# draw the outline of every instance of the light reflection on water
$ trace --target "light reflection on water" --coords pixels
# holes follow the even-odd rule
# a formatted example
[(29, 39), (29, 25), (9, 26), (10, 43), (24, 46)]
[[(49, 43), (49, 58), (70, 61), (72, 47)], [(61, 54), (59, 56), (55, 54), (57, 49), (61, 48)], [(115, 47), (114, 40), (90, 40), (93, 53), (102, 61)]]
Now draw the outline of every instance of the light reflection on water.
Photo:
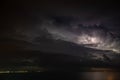
[(80, 72), (81, 78), (80, 76), (80, 80), (120, 80), (120, 72), (114, 70), (108, 69), (104, 69), (100, 68), (98, 69), (91, 69), (94, 71), (86, 72)]
[(82, 75), (82, 79), (85, 80), (120, 80), (119, 75), (119, 73), (117, 72), (83, 72)]

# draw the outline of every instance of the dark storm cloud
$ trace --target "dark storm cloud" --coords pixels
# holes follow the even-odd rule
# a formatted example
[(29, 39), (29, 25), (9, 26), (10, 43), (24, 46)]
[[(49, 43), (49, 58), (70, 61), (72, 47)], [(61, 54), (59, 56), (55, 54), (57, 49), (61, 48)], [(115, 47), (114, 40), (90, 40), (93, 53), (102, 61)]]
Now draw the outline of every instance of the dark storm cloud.
[[(47, 41), (46, 42), (44, 38), (52, 39), (50, 38), (59, 39), (70, 42), (76, 43), (76, 38), (78, 38), (80, 32), (79, 30), (75, 30), (77, 29), (79, 24), (86, 26), (102, 25), (101, 24), (105, 25), (104, 27), (110, 30), (110, 32), (115, 33), (113, 34), (118, 35), (120, 34), (118, 31), (117, 33), (115, 32), (119, 30), (119, 19), (118, 21), (116, 17), (119, 17), (119, 13), (117, 8), (115, 7), (110, 7), (110, 8), (104, 4), (104, 5), (99, 4), (99, 5), (91, 5), (79, 2), (73, 1), (75, 2), (65, 1), (66, 2), (62, 1), (38, 1), (15, 1), (16, 2), (15, 4), (11, 2), (4, 5), (5, 8), (7, 6), (6, 10), (5, 10), (7, 14), (3, 14), (6, 16), (9, 16), (7, 17), (3, 17), (6, 22), (4, 22), (3, 32), (1, 35), (5, 37), (14, 38), (12, 39), (22, 40), (35, 44), (40, 45), (40, 43), (44, 43), (42, 46), (49, 46), (49, 40)], [(39, 50), (39, 49), (42, 50), (40, 48), (36, 48)], [(52, 34), (54, 33), (55, 35)], [(42, 38), (42, 42), (41, 41)]]

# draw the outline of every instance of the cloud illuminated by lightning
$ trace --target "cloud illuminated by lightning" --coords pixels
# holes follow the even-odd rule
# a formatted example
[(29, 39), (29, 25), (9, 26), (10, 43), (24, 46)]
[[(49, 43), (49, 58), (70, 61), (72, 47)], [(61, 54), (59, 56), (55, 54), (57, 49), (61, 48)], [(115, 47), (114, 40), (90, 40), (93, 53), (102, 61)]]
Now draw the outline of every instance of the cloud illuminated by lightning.
[(77, 33), (66, 29), (62, 27), (56, 27), (52, 25), (50, 27), (50, 24), (48, 28), (47, 26), (44, 27), (53, 38), (53, 39), (57, 40), (58, 39), (71, 42), (76, 44), (81, 45), (85, 47), (96, 49), (101, 50), (108, 50), (118, 53), (120, 53), (120, 48), (119, 43), (116, 39), (112, 38), (112, 37), (109, 33), (105, 32), (103, 31), (105, 30), (101, 30), (96, 28), (95, 29), (87, 28), (86, 27), (79, 30), (79, 28), (76, 28), (76, 31), (78, 31)]

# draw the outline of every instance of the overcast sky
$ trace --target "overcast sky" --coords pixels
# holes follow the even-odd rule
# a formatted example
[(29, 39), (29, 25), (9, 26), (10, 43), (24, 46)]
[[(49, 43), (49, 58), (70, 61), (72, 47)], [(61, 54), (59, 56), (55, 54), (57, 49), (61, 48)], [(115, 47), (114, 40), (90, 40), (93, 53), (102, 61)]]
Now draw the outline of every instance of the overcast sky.
[[(104, 43), (103, 45), (102, 43), (102, 47), (105, 46), (105, 50), (109, 50), (108, 47), (107, 43), (108, 44), (112, 45), (112, 49), (115, 48), (115, 51), (119, 52), (119, 35), (120, 25), (119, 21), (120, 15), (119, 6), (113, 2), (108, 1), (110, 2), (104, 1), (105, 2), (99, 1), (87, 1), (89, 2), (76, 0), (72, 1), (64, 0), (65, 1), (59, 0), (55, 1), (55, 0), (52, 1), (46, 0), (41, 1), (37, 0), (32, 1), (32, 0), (15, 0), (11, 1), (5, 1), (2, 6), (2, 25), (0, 30), (1, 32), (1, 38), (5, 38), (26, 41), (35, 45), (36, 45), (36, 49), (42, 51), (44, 47), (45, 50), (50, 49), (48, 50), (55, 51), (54, 47), (58, 46), (59, 49), (64, 51), (61, 45), (56, 44), (56, 40), (58, 43), (60, 39), (64, 42), (61, 43), (65, 44), (65, 42), (69, 42), (78, 45), (83, 45), (84, 42), (78, 42), (82, 35), (86, 36), (87, 34), (91, 34), (96, 36), (100, 36), (101, 39), (101, 33), (102, 35), (102, 39)], [(97, 26), (102, 25), (103, 29), (103, 31), (98, 28), (94, 27)], [(107, 34), (106, 30), (111, 33), (110, 34), (106, 35)], [(52, 40), (54, 45), (52, 47), (51, 41)], [(88, 29), (84, 28), (88, 26), (93, 28), (86, 28)], [(115, 38), (111, 37), (111, 34), (115, 36)], [(40, 46), (43, 47), (43, 48), (39, 48)], [(100, 50), (104, 50), (102, 49), (100, 48)], [(30, 46), (26, 47), (29, 48), (29, 47)], [(45, 39), (47, 38), (48, 40)]]

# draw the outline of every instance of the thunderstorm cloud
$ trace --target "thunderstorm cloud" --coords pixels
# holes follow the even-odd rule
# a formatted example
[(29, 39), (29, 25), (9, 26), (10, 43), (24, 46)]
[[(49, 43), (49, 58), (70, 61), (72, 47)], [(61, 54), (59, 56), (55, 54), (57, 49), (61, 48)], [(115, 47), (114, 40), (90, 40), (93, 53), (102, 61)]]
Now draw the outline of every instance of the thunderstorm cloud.
[(88, 25), (88, 26), (80, 24), (75, 25), (71, 25), (67, 26), (63, 25), (59, 26), (59, 27), (53, 24), (54, 23), (49, 23), (49, 22), (42, 27), (45, 28), (50, 35), (51, 33), (52, 38), (55, 40), (61, 40), (71, 42), (76, 44), (79, 45), (90, 48), (101, 50), (108, 50), (118, 53), (120, 53), (120, 44), (117, 37), (114, 36), (111, 31), (107, 30), (104, 26), (103, 28), (103, 25)]

